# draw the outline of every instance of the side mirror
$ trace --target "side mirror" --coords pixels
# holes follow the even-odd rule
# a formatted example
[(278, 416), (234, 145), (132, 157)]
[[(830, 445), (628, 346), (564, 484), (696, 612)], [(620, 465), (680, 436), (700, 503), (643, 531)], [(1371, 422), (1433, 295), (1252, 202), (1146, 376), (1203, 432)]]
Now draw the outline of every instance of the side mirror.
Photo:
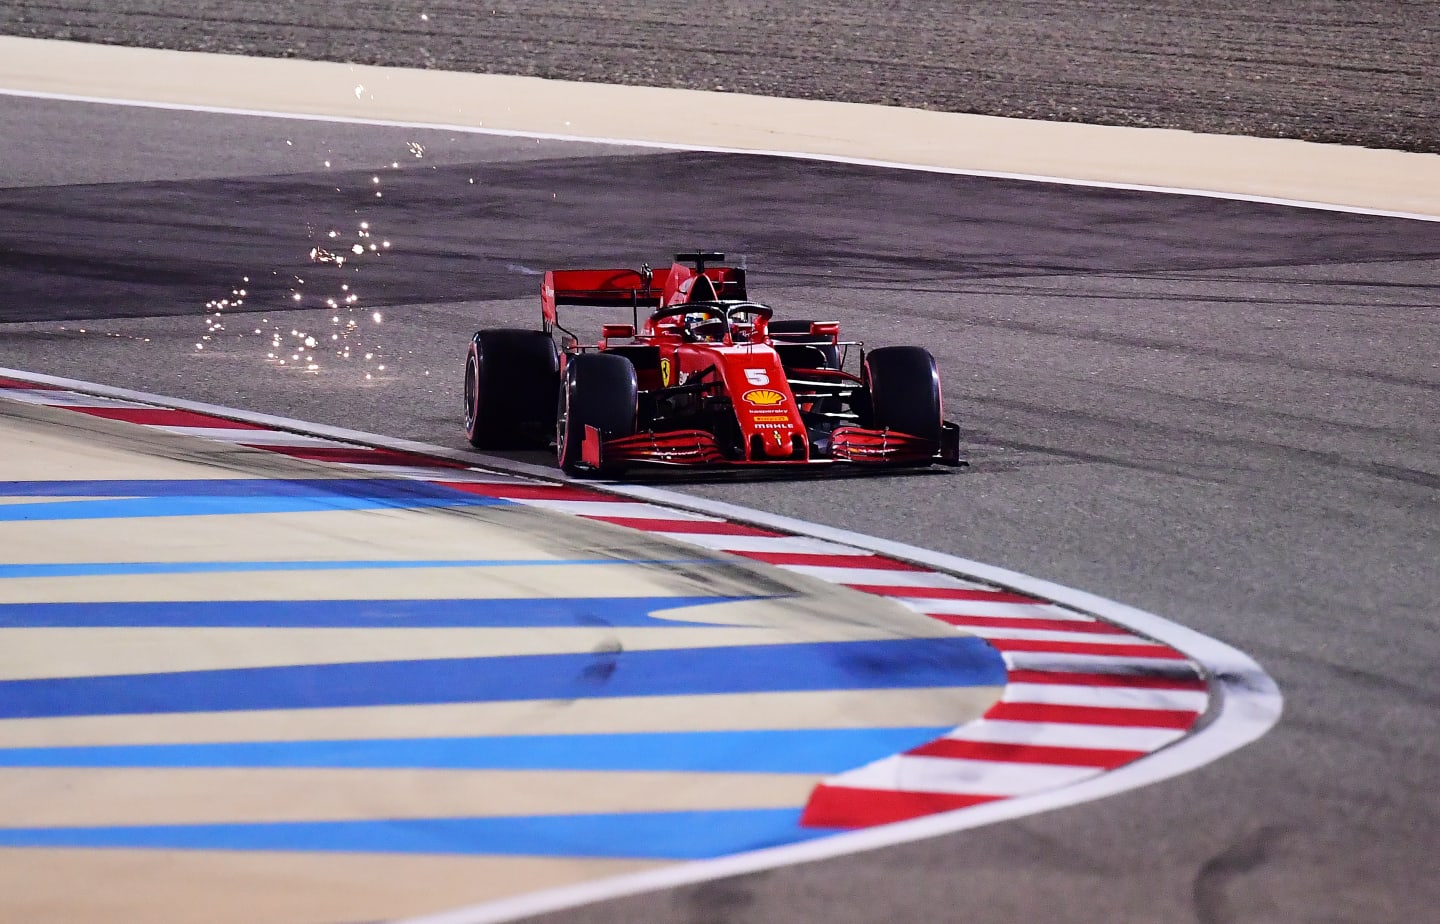
[(810, 328), (810, 335), (818, 337), (828, 337), (837, 340), (840, 333), (840, 323), (837, 321), (812, 321)]
[(607, 340), (612, 339), (626, 339), (633, 338), (635, 334), (635, 327), (631, 324), (617, 324), (607, 323), (602, 325), (602, 339)]

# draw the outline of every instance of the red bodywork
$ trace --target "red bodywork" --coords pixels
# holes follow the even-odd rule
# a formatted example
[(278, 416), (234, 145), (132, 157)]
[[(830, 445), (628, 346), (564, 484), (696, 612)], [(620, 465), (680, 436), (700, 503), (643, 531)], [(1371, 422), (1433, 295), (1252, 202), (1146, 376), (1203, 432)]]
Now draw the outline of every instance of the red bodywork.
[[(897, 465), (960, 464), (958, 429), (946, 423), (938, 441), (891, 430), (875, 430), (848, 423), (825, 430), (826, 451), (818, 452), (806, 416), (837, 393), (865, 390), (863, 378), (835, 368), (786, 368), (768, 329), (768, 308), (746, 301), (745, 270), (729, 266), (687, 266), (678, 262), (668, 268), (560, 270), (545, 273), (542, 285), (542, 313), (545, 331), (560, 329), (557, 305), (631, 308), (639, 323), (606, 323), (595, 347), (582, 346), (572, 336), (563, 338), (562, 366), (569, 356), (589, 349), (645, 357), (634, 365), (642, 402), (661, 407), (692, 392), (698, 400), (730, 409), (736, 430), (723, 442), (715, 426), (666, 426), (663, 416), (648, 422), (642, 412), (634, 435), (603, 434), (587, 426), (582, 443), (582, 461), (595, 471), (639, 463), (678, 466), (798, 466), (838, 462)], [(653, 313), (681, 305), (747, 303), (764, 310), (741, 325), (729, 325), (716, 339), (699, 340), (687, 335), (684, 316), (653, 317)], [(840, 348), (851, 344), (841, 342), (839, 322), (813, 322), (803, 342)]]

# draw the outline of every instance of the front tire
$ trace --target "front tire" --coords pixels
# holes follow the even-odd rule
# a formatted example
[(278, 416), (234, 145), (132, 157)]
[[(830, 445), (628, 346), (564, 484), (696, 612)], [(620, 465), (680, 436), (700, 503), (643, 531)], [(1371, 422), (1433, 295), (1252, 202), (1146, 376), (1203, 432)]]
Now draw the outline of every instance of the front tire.
[(520, 449), (547, 445), (553, 418), (559, 375), (559, 354), (550, 335), (540, 331), (505, 329), (492, 329), (476, 332), (466, 357), (464, 388), (464, 421), (466, 436), (472, 446), (484, 449)]
[(874, 348), (865, 355), (864, 374), (870, 401), (870, 427), (897, 431), (936, 442), (940, 441), (943, 417), (939, 374), (934, 358), (926, 349), (912, 346)]
[[(593, 472), (583, 465), (582, 450), (586, 426), (594, 426), (606, 439), (633, 435), (637, 426), (638, 386), (634, 364), (624, 357), (602, 353), (580, 353), (569, 358), (559, 390), (556, 407), (556, 442), (557, 462), (565, 473), (572, 475)], [(596, 474), (607, 475), (618, 474), (622, 466), (607, 466)]]

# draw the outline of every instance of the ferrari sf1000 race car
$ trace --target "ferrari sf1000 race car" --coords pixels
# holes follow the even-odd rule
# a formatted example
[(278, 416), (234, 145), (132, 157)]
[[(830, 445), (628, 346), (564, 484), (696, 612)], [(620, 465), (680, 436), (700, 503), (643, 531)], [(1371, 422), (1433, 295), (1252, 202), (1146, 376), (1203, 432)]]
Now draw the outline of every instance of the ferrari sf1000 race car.
[[(887, 346), (866, 351), (859, 341), (841, 341), (838, 321), (774, 320), (772, 308), (748, 299), (744, 268), (726, 265), (720, 253), (683, 253), (670, 268), (554, 270), (542, 277), (542, 330), (484, 329), (474, 334), (466, 360), (464, 390), (466, 436), (476, 448), (505, 449), (553, 443), (559, 465), (566, 473), (614, 476), (631, 466), (800, 466), (841, 463), (874, 466), (960, 465), (958, 426), (943, 420), (940, 378), (932, 355), (918, 346)], [(630, 309), (630, 323), (603, 323), (597, 344), (587, 345), (561, 324), (557, 309), (561, 305)], [(845, 370), (852, 347), (858, 354), (857, 372)]]

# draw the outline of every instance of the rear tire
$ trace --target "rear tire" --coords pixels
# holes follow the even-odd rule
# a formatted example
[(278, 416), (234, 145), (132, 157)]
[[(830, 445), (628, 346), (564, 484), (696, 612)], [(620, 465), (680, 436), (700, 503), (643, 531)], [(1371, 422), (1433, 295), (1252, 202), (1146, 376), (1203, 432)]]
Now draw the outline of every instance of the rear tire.
[(939, 442), (942, 424), (942, 407), (939, 374), (933, 356), (924, 348), (909, 346), (880, 347), (867, 353), (864, 364), (864, 375), (870, 399), (870, 426), (875, 429), (888, 429)]
[(586, 425), (596, 427), (606, 439), (633, 435), (636, 429), (638, 390), (635, 366), (623, 356), (600, 353), (582, 353), (570, 356), (559, 390), (555, 415), (557, 463), (564, 472), (571, 475), (590, 473), (613, 476), (623, 470), (623, 466), (607, 466), (598, 473), (582, 466), (582, 448)]
[(466, 436), (471, 445), (483, 449), (517, 449), (548, 445), (559, 379), (559, 354), (550, 335), (540, 331), (507, 329), (480, 330), (473, 336), (466, 360), (464, 390), (464, 421)]

